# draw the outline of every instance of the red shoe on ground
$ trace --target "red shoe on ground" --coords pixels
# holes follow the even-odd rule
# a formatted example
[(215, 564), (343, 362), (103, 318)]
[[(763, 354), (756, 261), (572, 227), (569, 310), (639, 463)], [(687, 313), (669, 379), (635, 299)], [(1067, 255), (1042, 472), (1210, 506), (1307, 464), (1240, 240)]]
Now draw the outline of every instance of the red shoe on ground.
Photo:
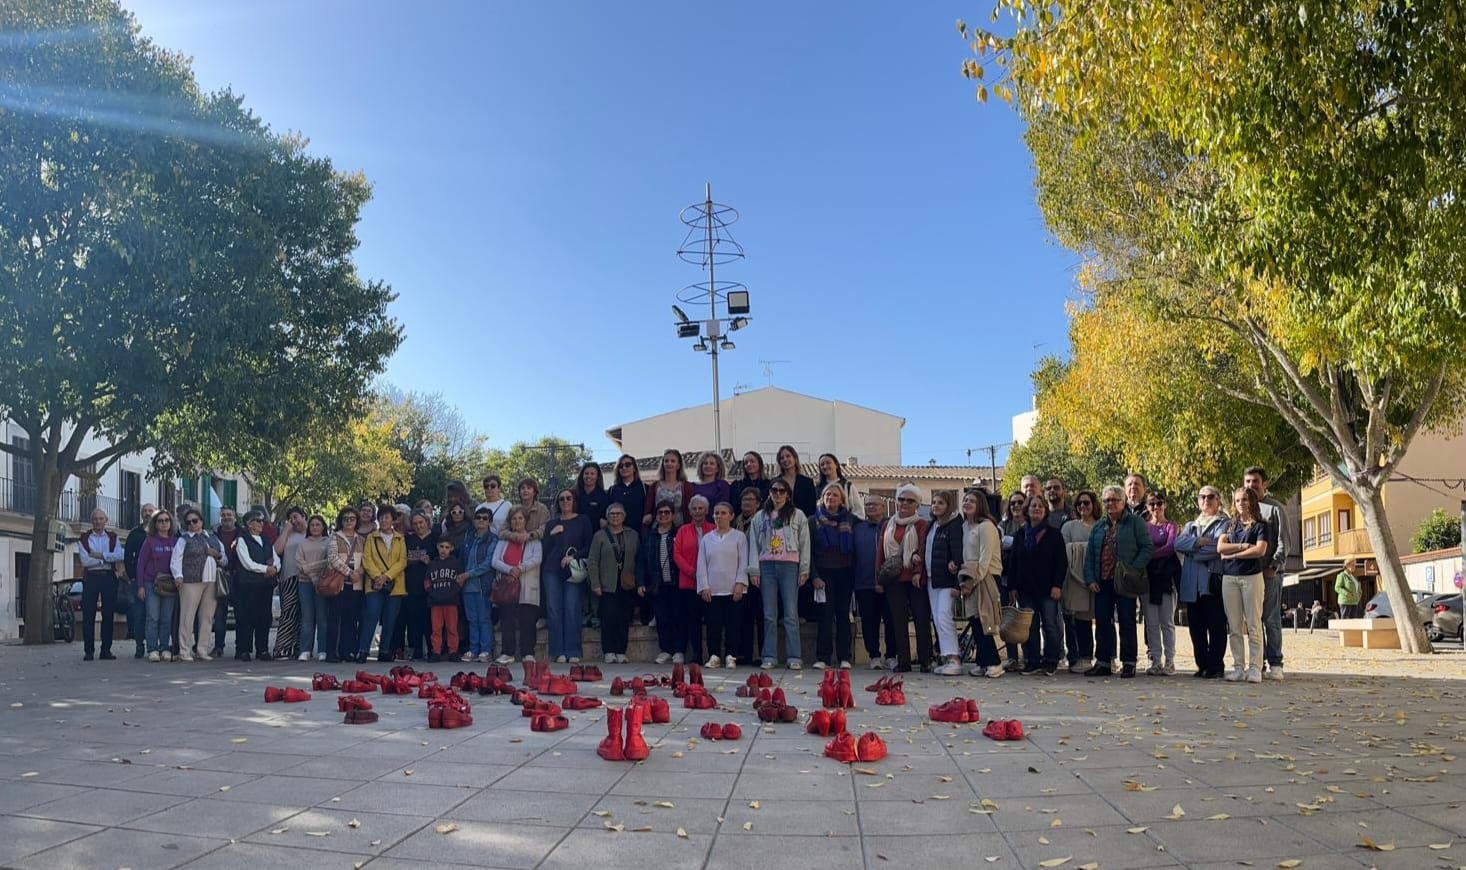
[(754, 697), (757, 690), (755, 688), (748, 685), (742, 685), (737, 688), (735, 695), (741, 698), (750, 697)]
[(828, 757), (843, 763), (849, 764), (857, 760), (858, 756), (856, 740), (848, 732), (835, 736), (825, 747), (824, 754)]
[(440, 716), (440, 728), (451, 729), (464, 727), (474, 724), (471, 714), (462, 710), (450, 707), (444, 707)]
[(906, 700), (902, 689), (898, 688), (894, 689), (886, 689), (877, 693), (875, 704), (882, 706), (900, 706), (905, 704)]
[(370, 709), (351, 709), (346, 711), (344, 720), (344, 724), (367, 724), (376, 723), (379, 719), (378, 714)]
[(537, 696), (531, 691), (523, 688), (516, 688), (511, 695), (511, 703), (517, 705), (522, 706), (528, 704), (532, 704), (538, 700)]
[(372, 710), (372, 704), (360, 695), (338, 695), (338, 710), (341, 712), (347, 712), (354, 709), (363, 710)]
[(758, 675), (758, 686), (761, 688), (772, 688), (773, 682), (771, 675), (767, 672), (763, 672)]
[(630, 680), (629, 687), (633, 695), (646, 695), (646, 681), (641, 677), (634, 677)]
[(610, 692), (612, 695), (619, 696), (623, 695), (625, 690), (625, 681), (620, 676), (613, 678), (611, 683)]
[(568, 677), (556, 675), (548, 677), (545, 683), (545, 687), (542, 692), (543, 694), (554, 695), (567, 695), (574, 694), (577, 690), (576, 683)]
[(792, 723), (797, 721), (798, 715), (798, 709), (792, 706), (786, 705), (778, 709), (779, 717), (779, 721), (785, 723)]
[(1005, 725), (1005, 736), (1007, 740), (1012, 741), (1024, 740), (1024, 728), (1020, 720), (1008, 720)]
[(507, 683), (513, 683), (512, 673), (507, 666), (492, 664), (488, 666), (485, 675), (485, 679), (491, 681), (495, 679), (500, 679)]
[(485, 683), (478, 688), (478, 694), (483, 695), (498, 695), (511, 694), (515, 689), (503, 679), (497, 678), (486, 679)]
[(314, 673), (312, 680), (311, 691), (338, 691), (340, 688), (340, 684), (337, 678), (333, 674), (319, 673)]
[(831, 734), (831, 725), (829, 712), (823, 709), (813, 711), (806, 727), (806, 733), (813, 734), (823, 737), (829, 737)]
[(847, 714), (842, 708), (829, 712), (831, 734), (844, 733), (847, 729)]
[(593, 709), (601, 706), (602, 702), (598, 698), (575, 695), (569, 695), (564, 698), (562, 702), (563, 707), (568, 710), (582, 710)]
[(858, 739), (856, 746), (858, 760), (862, 762), (874, 762), (884, 759), (887, 754), (887, 746), (879, 735), (873, 732), (867, 732)]
[(559, 716), (562, 712), (561, 707), (553, 702), (541, 700), (531, 704), (527, 704), (522, 707), (522, 717), (529, 718), (540, 715)]
[(624, 711), (617, 707), (607, 707), (607, 723), (608, 733), (598, 746), (597, 751), (601, 758), (611, 761), (624, 761), (622, 730)]
[(687, 694), (684, 699), (684, 707), (687, 709), (713, 709), (716, 705), (716, 700), (712, 695), (704, 693)]
[(703, 678), (701, 666), (696, 663), (691, 663), (688, 668), (689, 672), (689, 682), (699, 686), (703, 685)]
[(371, 692), (376, 692), (378, 688), (376, 684), (368, 681), (352, 680), (348, 680), (343, 682), (340, 689), (342, 692), (359, 694)]
[(1001, 741), (1007, 739), (1007, 729), (1005, 720), (990, 720), (982, 730), (982, 734), (990, 739)]
[(597, 682), (603, 679), (603, 675), (598, 665), (582, 665), (582, 681), (588, 681)]
[(533, 732), (550, 732), (562, 730), (568, 727), (568, 719), (562, 715), (535, 715), (531, 720), (530, 727)]
[(671, 678), (671, 685), (675, 688), (684, 684), (685, 680), (685, 676), (684, 665), (680, 663), (674, 663), (672, 667)]
[(720, 741), (724, 738), (724, 730), (722, 725), (710, 722), (703, 725), (700, 731), (700, 736), (705, 739)]
[(735, 723), (725, 723), (722, 729), (722, 739), (727, 740), (740, 740), (742, 735), (741, 727)]
[(312, 697), (310, 693), (298, 688), (292, 687), (284, 689), (281, 700), (286, 703), (295, 703), (309, 701)]
[(284, 690), (277, 687), (265, 686), (263, 694), (265, 703), (274, 703), (282, 701), (284, 696)]
[(659, 697), (651, 697), (648, 711), (650, 715), (650, 721), (654, 724), (665, 724), (670, 722), (670, 704), (666, 699)]
[(634, 761), (645, 760), (649, 755), (649, 747), (641, 733), (644, 711), (642, 706), (633, 706), (627, 711), (626, 722), (626, 735), (623, 753), (625, 760)]

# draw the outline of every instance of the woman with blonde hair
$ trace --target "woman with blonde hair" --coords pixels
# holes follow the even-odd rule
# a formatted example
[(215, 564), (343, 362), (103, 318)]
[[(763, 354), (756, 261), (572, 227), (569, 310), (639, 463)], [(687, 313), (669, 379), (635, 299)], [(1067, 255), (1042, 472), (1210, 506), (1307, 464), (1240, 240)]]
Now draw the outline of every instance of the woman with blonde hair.
[(954, 592), (966, 600), (969, 622), (975, 642), (976, 666), (968, 671), (969, 675), (1000, 679), (1005, 674), (994, 639), (999, 634), (1001, 618), (1001, 596), (996, 581), (1002, 570), (1001, 532), (990, 512), (988, 499), (982, 492), (968, 490), (962, 497), (961, 508), (963, 537), (962, 562), (959, 574), (960, 586)]
[(543, 550), (541, 541), (533, 538), (521, 543), (512, 534), (527, 531), (528, 513), (521, 505), (511, 508), (505, 521), (508, 534), (497, 542), (492, 557), (492, 566), (497, 573), (495, 584), (518, 585), (518, 594), (514, 600), (499, 603), (502, 650), (497, 663), (507, 664), (515, 660), (534, 662), (537, 637), (536, 625), (541, 598), (540, 577)]
[(1218, 539), (1217, 549), (1222, 558), (1222, 589), (1223, 603), (1229, 627), (1229, 639), (1234, 667), (1225, 677), (1226, 681), (1261, 683), (1264, 645), (1263, 626), (1264, 581), (1263, 564), (1269, 544), (1270, 530), (1260, 514), (1257, 497), (1251, 489), (1241, 486), (1233, 492), (1234, 519), (1227, 525)]
[(817, 632), (815, 669), (823, 669), (827, 662), (837, 662), (841, 669), (850, 669), (853, 653), (853, 635), (850, 616), (854, 585), (854, 527), (857, 521), (846, 501), (846, 490), (838, 483), (832, 481), (824, 487), (814, 521), (812, 534), (814, 573), (813, 585), (817, 596), (822, 591), (826, 600), (818, 610), (819, 619)]

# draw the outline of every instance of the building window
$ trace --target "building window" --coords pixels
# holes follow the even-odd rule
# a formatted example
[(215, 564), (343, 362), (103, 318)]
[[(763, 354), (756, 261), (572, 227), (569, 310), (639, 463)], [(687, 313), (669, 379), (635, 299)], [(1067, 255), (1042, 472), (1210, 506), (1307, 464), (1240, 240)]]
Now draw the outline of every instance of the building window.
[(121, 473), (121, 484), (118, 528), (131, 529), (140, 523), (141, 488), (141, 473), (124, 470)]
[(159, 509), (168, 511), (171, 516), (177, 503), (177, 492), (176, 488), (171, 480), (164, 480), (159, 482)]
[(1337, 513), (1337, 531), (1342, 532), (1352, 529), (1352, 515), (1350, 509), (1340, 509)]
[(223, 481), (223, 490), (221, 498), (221, 507), (228, 507), (238, 512), (238, 481), (230, 479)]
[[(10, 482), (9, 507), (17, 513), (34, 515), (37, 501), (37, 489), (33, 463), (29, 455), (12, 457), (12, 478)], [(21, 451), (27, 452), (31, 449), (29, 439), (21, 436), (12, 436), (11, 445)]]
[(1304, 549), (1310, 549), (1316, 546), (1316, 523), (1313, 518), (1309, 518), (1304, 521)]
[(1319, 516), (1319, 545), (1326, 545), (1332, 543), (1333, 539), (1331, 524), (1331, 515), (1326, 513)]

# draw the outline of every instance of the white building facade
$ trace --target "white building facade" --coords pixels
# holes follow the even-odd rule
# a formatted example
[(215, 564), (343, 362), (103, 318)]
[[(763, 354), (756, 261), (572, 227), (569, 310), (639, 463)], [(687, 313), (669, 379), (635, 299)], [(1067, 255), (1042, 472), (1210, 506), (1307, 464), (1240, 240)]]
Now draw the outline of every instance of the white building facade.
[[(901, 437), (905, 418), (836, 400), (821, 399), (770, 386), (737, 394), (721, 402), (721, 440), (736, 457), (753, 450), (772, 460), (781, 444), (793, 446), (803, 461), (812, 462), (821, 453), (833, 453), (845, 464), (894, 466), (901, 463)], [(659, 456), (668, 447), (711, 446), (713, 413), (711, 402), (622, 424), (606, 431), (619, 450), (639, 458)]]

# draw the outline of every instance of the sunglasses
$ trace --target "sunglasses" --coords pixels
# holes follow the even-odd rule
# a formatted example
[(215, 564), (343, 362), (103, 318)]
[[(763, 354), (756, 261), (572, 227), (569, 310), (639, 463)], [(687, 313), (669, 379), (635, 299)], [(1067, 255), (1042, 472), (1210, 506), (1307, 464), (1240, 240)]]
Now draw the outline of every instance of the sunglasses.
[(1108, 504), (1113, 504), (1120, 503), (1123, 499), (1111, 497), (1102, 499), (1103, 503)]
[(632, 468), (634, 467), (633, 463), (627, 462), (623, 462), (618, 464), (617, 468)]
[(559, 501), (574, 501), (574, 497), (569, 495), (563, 495), (559, 497)]
[(500, 489), (500, 484), (496, 483), (487, 483), (483, 484), (483, 489)]
[(787, 495), (789, 492), (789, 490), (784, 488), (772, 488), (770, 491), (771, 494), (776, 494)]
[(474, 521), (487, 521), (491, 519), (490, 515), (484, 514), (479, 514), (474, 517)]
[(191, 518), (186, 521), (190, 525), (202, 525), (202, 520), (196, 516)]
[(1212, 493), (1204, 494), (1199, 496), (1199, 500), (1216, 500), (1220, 497), (1216, 494)]
[(1093, 505), (1093, 502), (1087, 499), (1076, 501), (1076, 507), (1088, 507)]

